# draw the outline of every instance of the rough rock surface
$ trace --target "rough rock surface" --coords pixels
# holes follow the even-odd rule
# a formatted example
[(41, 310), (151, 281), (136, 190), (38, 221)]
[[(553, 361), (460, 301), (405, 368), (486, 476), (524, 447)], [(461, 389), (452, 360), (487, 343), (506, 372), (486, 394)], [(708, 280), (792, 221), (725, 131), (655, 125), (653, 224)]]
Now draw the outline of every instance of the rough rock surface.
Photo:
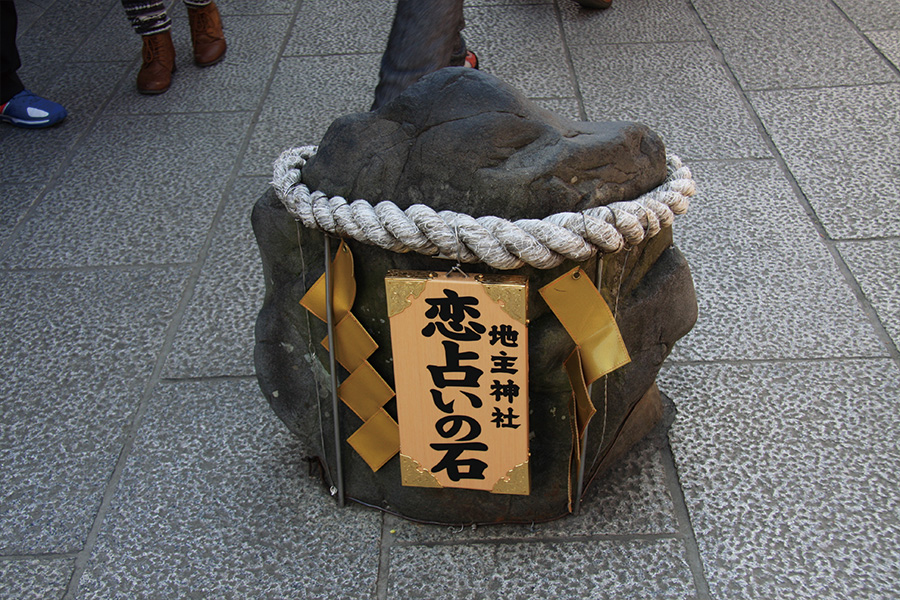
[[(448, 68), (420, 82), (376, 114), (351, 115), (336, 122), (323, 140), (316, 160), (304, 170), (304, 181), (328, 193), (377, 200), (421, 202), (440, 208), (517, 218), (532, 217), (607, 201), (632, 198), (656, 186), (665, 176), (664, 149), (657, 136), (641, 125), (572, 123), (542, 110), (492, 76)], [(572, 443), (569, 412), (571, 389), (561, 365), (574, 344), (536, 290), (577, 265), (567, 262), (552, 270), (518, 269), (515, 273), (529, 277), (530, 441), (532, 493), (528, 496), (509, 496), (469, 490), (402, 487), (397, 456), (374, 474), (346, 442), (342, 448), (346, 496), (418, 520), (447, 523), (532, 522), (563, 516), (568, 510)], [(336, 472), (331, 437), (333, 419), (327, 373), (328, 356), (319, 343), (325, 336), (325, 325), (298, 305), (299, 299), (324, 271), (323, 236), (296, 224), (271, 189), (257, 201), (252, 218), (263, 261), (267, 290), (256, 328), (256, 368), (261, 389), (278, 415), (305, 443), (309, 454), (323, 459), (331, 473)], [(652, 423), (627, 419), (643, 396), (653, 391), (657, 372), (676, 340), (688, 332), (696, 320), (697, 305), (689, 269), (681, 253), (672, 246), (671, 229), (630, 250), (603, 258), (601, 291), (616, 314), (632, 362), (611, 374), (606, 385), (594, 385), (594, 401), (599, 410), (606, 401), (606, 425), (595, 416), (587, 445), (588, 481), (610, 463), (602, 457), (621, 454), (623, 437), (643, 435)], [(393, 386), (390, 334), (383, 279), (388, 269), (448, 271), (452, 263), (415, 254), (398, 254), (350, 241), (355, 258), (358, 290), (353, 312), (380, 346), (368, 361)], [(348, 408), (340, 406), (341, 440), (346, 440), (362, 423)], [(483, 265), (468, 265), (468, 273), (497, 272)], [(595, 258), (581, 266), (590, 274), (598, 272)], [(396, 417), (395, 399), (385, 406)], [(504, 145), (493, 147), (489, 140), (505, 139)]]
[(666, 175), (664, 146), (660, 138), (644, 125), (628, 122), (574, 122), (542, 109), (496, 78), (469, 68), (444, 69), (430, 75), (378, 111), (344, 116), (336, 120), (325, 134), (316, 157), (303, 169), (304, 184), (350, 200), (362, 198), (372, 201), (391, 199), (402, 208), (421, 202), (437, 210), (450, 209), (477, 217), (491, 214), (506, 218), (541, 218), (557, 212), (578, 210), (632, 198), (662, 182)]

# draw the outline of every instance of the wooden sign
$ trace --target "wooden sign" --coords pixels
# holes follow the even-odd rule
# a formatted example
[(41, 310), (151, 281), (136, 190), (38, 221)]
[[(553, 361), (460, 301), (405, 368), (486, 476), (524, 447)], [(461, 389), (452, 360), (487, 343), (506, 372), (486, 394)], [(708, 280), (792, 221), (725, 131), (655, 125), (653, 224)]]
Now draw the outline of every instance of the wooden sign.
[(528, 345), (526, 312), (528, 293), (527, 280), (520, 276), (463, 275), (441, 276), (434, 273), (390, 271), (385, 279), (390, 320), (400, 442), (402, 484), (410, 486), (465, 488), (512, 494), (529, 494), (530, 488), (528, 469)]

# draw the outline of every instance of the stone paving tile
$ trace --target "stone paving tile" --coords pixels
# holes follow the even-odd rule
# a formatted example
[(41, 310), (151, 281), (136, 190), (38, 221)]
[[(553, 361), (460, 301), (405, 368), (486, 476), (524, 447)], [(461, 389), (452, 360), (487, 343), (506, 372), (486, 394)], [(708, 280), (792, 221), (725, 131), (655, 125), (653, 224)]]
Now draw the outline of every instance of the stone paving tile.
[(835, 0), (835, 2), (856, 25), (864, 30), (900, 29), (900, 4), (892, 0)]
[[(637, 42), (656, 43), (665, 42), (706, 41), (706, 35), (696, 18), (688, 2), (681, 0), (662, 2), (654, 0), (637, 0), (613, 1), (611, 8), (600, 10), (583, 8), (574, 0), (562, 0), (558, 3), (561, 10), (563, 24), (568, 44), (572, 46), (594, 46), (600, 44), (633, 43)], [(593, 71), (603, 73), (607, 70), (603, 63), (597, 63), (603, 67)]]
[(464, 10), (466, 10), (470, 7), (483, 6), (500, 6), (509, 5), (520, 6), (524, 4), (552, 4), (556, 0), (464, 0)]
[(54, 70), (44, 73), (37, 64), (32, 70), (24, 68), (18, 73), (28, 89), (42, 96), (62, 104), (68, 112), (67, 118), (57, 126), (46, 129), (32, 130), (4, 125), (0, 128), (0, 142), (3, 146), (2, 183), (32, 183), (47, 184), (48, 180), (64, 161), (67, 153), (92, 124), (93, 119), (124, 71), (125, 63), (84, 64), (79, 62), (58, 73)]
[(689, 163), (699, 190), (686, 214), (675, 219), (674, 232), (676, 246), (685, 254), (692, 271), (699, 308), (698, 322), (687, 336), (676, 343), (671, 358), (675, 360), (783, 359), (800, 357), (883, 356), (885, 351), (833, 259), (774, 161)]
[(789, 2), (774, 0), (695, 0), (697, 10), (745, 90), (818, 86), (833, 86), (893, 81), (896, 77), (830, 0), (796, 0)]
[(900, 348), (900, 296), (897, 289), (898, 264), (900, 264), (900, 239), (874, 241), (838, 243), (837, 247), (862, 289), (866, 297), (875, 309), (881, 322), (891, 337), (896, 348)]
[(367, 111), (371, 105), (378, 76), (379, 53), (359, 55), (291, 58), (282, 59), (242, 163), (242, 174), (271, 177), (273, 163), (280, 153), (290, 148), (318, 143), (333, 120), (346, 114)]
[(168, 384), (160, 385), (152, 400), (76, 597), (106, 599), (123, 593), (131, 597), (187, 598), (365, 598), (373, 596), (379, 559), (380, 513), (351, 506), (339, 510), (318, 482), (308, 477), (303, 451), (262, 399), (255, 381), (228, 381)]
[(186, 282), (187, 268), (74, 272), (0, 273), (0, 328), (5, 333), (0, 341), (0, 395), (3, 399), (0, 427), (0, 554), (36, 554), (80, 551), (124, 441), (124, 437), (163, 342), (164, 333)]
[(554, 6), (549, 4), (526, 4), (494, 7), (477, 7), (465, 11), (467, 26), (463, 32), (467, 45), (477, 53), (482, 70), (499, 78), (529, 97), (572, 97), (575, 92), (560, 34)]
[[(88, 62), (121, 61), (131, 64), (138, 64), (141, 54), (142, 43), (140, 38), (133, 30), (127, 18), (120, 2), (116, 2), (79, 46), (77, 52), (78, 60)], [(133, 79), (129, 77), (129, 82), (133, 86)], [(173, 41), (178, 39), (173, 33)], [(176, 8), (181, 2), (173, 4)]]
[(549, 522), (530, 525), (494, 525), (463, 529), (421, 524), (399, 519), (392, 521), (392, 539), (401, 543), (468, 542), (490, 540), (533, 539), (554, 539), (596, 536), (673, 535), (677, 533), (677, 525), (673, 512), (672, 500), (668, 492), (666, 475), (659, 449), (662, 433), (654, 438), (646, 439), (634, 447), (611, 472), (604, 474), (588, 489), (588, 494), (582, 502), (580, 514)]
[(869, 32), (867, 36), (885, 56), (889, 60), (891, 61), (896, 68), (900, 69), (900, 29), (891, 31), (879, 31)]
[(268, 188), (268, 178), (241, 178), (236, 183), (214, 236), (209, 254), (168, 357), (164, 377), (184, 377), (253, 375), (254, 330), (256, 315), (261, 307), (265, 289), (260, 255), (250, 223), (250, 215), (254, 202)]
[[(200, 68), (194, 65), (187, 18), (173, 19), (173, 41), (175, 46), (177, 71), (173, 76), (171, 88), (162, 96), (139, 94), (134, 84), (140, 64), (135, 62), (127, 85), (121, 87), (111, 101), (108, 109), (109, 113), (143, 114), (198, 112), (226, 112), (255, 110), (277, 57), (277, 53), (291, 21), (283, 15), (257, 15), (253, 16), (234, 16), (222, 21), (228, 47), (223, 61), (210, 67)], [(230, 142), (229, 147), (238, 146), (242, 140), (238, 137)], [(136, 52), (140, 50), (139, 40), (134, 40)]]
[(48, 58), (54, 64), (68, 64), (73, 56), (78, 57), (76, 51), (86, 36), (95, 29), (104, 19), (108, 11), (118, 3), (114, 0), (68, 0), (54, 3), (45, 11), (45, 16), (29, 26), (25, 35), (17, 36), (17, 46), (23, 66), (40, 66), (47, 69)]
[(29, 206), (33, 203), (44, 188), (42, 184), (29, 184), (15, 185), (0, 184), (0, 246), (6, 241), (21, 217), (23, 218)]
[[(760, 136), (724, 70), (706, 44), (696, 43), (677, 44), (634, 44), (581, 46), (572, 48), (573, 60), (589, 120), (622, 120), (643, 122), (662, 136), (669, 150), (685, 159), (696, 158), (705, 159), (770, 156)], [(598, 74), (597, 64), (605, 65), (602, 75)]]
[(285, 56), (342, 54), (363, 53), (382, 53), (386, 46), (393, 19), (395, 3), (381, 0), (303, 0), (290, 40), (285, 49)]
[(21, 35), (29, 29), (45, 12), (45, 8), (39, 3), (28, 0), (18, 0), (15, 5), (17, 16), (17, 35)]
[(62, 598), (65, 592), (74, 568), (72, 559), (59, 559), (51, 561), (31, 559), (33, 560), (0, 560), (0, 600), (46, 600)]
[(577, 121), (581, 120), (578, 101), (574, 98), (534, 98), (533, 101), (539, 106), (566, 118)]
[(531, 600), (537, 598), (584, 598), (599, 599), (641, 598), (692, 599), (696, 597), (692, 576), (684, 557), (685, 551), (679, 539), (624, 541), (595, 540), (573, 543), (537, 542), (530, 543), (412, 546), (395, 547), (391, 549), (390, 579), (387, 597), (393, 599), (417, 599), (452, 598), (456, 600), (496, 599), (513, 600)]
[(217, 3), (220, 13), (224, 19), (234, 15), (241, 15), (292, 14), (298, 4), (302, 4), (302, 0), (228, 0), (227, 2)]
[(63, 183), (50, 191), (15, 240), (2, 261), (6, 267), (47, 267), (187, 262), (195, 260), (227, 182), (228, 171), (221, 166), (235, 163), (237, 150), (234, 143), (245, 135), (250, 115), (240, 113), (225, 115), (172, 115), (162, 118), (145, 116), (123, 117), (106, 117), (97, 122), (63, 176)]
[(747, 600), (798, 599), (895, 598), (900, 580), (900, 528), (895, 476), (900, 466), (896, 444), (900, 431), (895, 411), (900, 398), (900, 369), (889, 360), (842, 361), (684, 366), (665, 368), (660, 382), (678, 406), (678, 415), (669, 436), (712, 598), (739, 598)]
[(900, 196), (900, 164), (897, 160), (897, 139), (900, 134), (900, 112), (896, 109), (900, 88), (898, 84), (751, 93), (749, 97), (787, 164), (830, 236), (838, 239), (900, 235), (900, 214), (896, 209)]

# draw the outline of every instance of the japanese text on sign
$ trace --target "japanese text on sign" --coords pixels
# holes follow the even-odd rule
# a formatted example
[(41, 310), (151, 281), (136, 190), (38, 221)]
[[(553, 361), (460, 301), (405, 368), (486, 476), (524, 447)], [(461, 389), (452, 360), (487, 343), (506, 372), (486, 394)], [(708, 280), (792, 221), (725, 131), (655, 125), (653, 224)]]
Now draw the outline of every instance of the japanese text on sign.
[(529, 486), (527, 471), (528, 453), (527, 332), (524, 309), (527, 298), (527, 285), (522, 277), (485, 278), (439, 277), (421, 273), (391, 273), (386, 280), (394, 361), (404, 485), (425, 485), (486, 490), (502, 493), (528, 494)]

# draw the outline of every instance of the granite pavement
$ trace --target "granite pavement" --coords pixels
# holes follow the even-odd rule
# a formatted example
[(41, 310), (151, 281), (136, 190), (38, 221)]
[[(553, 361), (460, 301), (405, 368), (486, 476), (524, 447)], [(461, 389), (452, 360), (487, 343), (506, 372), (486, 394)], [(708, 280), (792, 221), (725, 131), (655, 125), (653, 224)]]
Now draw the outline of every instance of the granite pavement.
[(486, 69), (544, 106), (578, 120), (642, 120), (692, 168), (699, 190), (689, 213), (675, 221), (675, 240), (691, 265), (701, 311), (696, 327), (675, 347), (658, 380), (678, 412), (668, 435), (642, 442), (591, 492), (578, 516), (547, 524), (457, 529), (416, 524), (357, 505), (339, 508), (308, 469), (303, 448), (269, 409), (256, 384), (253, 365), (254, 323), (265, 286), (248, 214), (267, 186), (273, 160), (285, 148), (317, 143), (334, 117), (368, 109), (394, 9), (390, 0), (220, 0), (229, 50), (224, 62), (204, 70), (192, 65), (185, 7), (172, 1), (178, 69), (171, 90), (158, 97), (139, 96), (134, 87), (140, 47), (117, 0), (17, 0), (22, 78), (30, 89), (66, 105), (70, 117), (59, 127), (33, 132), (0, 125), (0, 596), (0, 600), (184, 598), (249, 599), (525, 599), (538, 598), (752, 600), (897, 599), (900, 589), (900, 2), (884, 0), (614, 0), (610, 10), (585, 10), (571, 0), (466, 0), (466, 38)]

